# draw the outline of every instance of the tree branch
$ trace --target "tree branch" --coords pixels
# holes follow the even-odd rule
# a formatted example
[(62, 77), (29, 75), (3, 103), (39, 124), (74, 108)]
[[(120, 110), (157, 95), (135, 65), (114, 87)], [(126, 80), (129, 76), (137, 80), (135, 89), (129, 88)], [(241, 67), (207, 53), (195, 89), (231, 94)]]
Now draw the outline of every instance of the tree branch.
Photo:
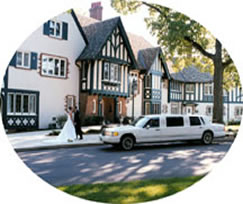
[(213, 59), (215, 55), (208, 52), (204, 49), (203, 49), (201, 45), (191, 39), (190, 37), (186, 36), (183, 38), (187, 41), (192, 44), (192, 46), (202, 53), (203, 55), (211, 59)]
[(142, 1), (141, 2), (142, 4), (146, 6), (155, 10), (166, 18), (168, 17), (159, 9), (159, 8), (152, 4)]
[(233, 63), (233, 61), (230, 57), (228, 60), (222, 63), (223, 65), (223, 69), (224, 69), (228, 66)]

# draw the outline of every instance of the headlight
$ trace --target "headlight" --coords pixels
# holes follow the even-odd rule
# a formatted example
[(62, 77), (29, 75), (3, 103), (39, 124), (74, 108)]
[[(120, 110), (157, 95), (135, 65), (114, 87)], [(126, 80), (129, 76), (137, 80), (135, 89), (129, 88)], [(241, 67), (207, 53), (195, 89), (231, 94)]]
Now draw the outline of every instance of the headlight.
[(105, 131), (103, 135), (108, 136), (118, 136), (120, 134), (117, 132)]

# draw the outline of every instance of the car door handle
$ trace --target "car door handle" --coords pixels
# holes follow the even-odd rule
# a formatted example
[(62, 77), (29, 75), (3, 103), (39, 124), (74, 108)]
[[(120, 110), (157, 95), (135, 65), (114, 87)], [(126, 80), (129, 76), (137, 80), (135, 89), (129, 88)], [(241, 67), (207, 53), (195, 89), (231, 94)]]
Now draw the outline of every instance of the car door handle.
[(200, 126), (199, 128), (201, 129), (204, 128)]
[(160, 129), (155, 129), (155, 131), (160, 131)]

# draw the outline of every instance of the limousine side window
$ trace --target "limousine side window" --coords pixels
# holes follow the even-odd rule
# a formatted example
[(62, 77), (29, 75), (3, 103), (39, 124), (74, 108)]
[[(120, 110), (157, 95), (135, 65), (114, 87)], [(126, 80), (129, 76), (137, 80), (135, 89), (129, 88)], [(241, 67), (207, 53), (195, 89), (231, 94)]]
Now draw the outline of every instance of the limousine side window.
[(159, 118), (154, 118), (150, 119), (146, 124), (145, 127), (149, 127), (148, 126), (151, 128), (155, 128), (160, 127), (160, 122)]
[(203, 117), (200, 117), (201, 120), (204, 125), (205, 125), (205, 121), (204, 121)]
[(200, 119), (197, 117), (189, 117), (190, 121), (190, 126), (200, 126), (201, 124)]
[(167, 127), (175, 127), (184, 126), (184, 122), (183, 117), (167, 117), (166, 119), (166, 123)]

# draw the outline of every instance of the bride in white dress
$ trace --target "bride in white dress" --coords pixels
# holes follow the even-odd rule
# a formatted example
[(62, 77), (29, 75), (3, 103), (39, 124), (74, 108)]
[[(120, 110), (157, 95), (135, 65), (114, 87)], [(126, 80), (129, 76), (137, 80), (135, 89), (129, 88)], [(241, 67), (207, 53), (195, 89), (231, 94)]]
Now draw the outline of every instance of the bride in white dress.
[(69, 111), (67, 115), (67, 120), (65, 124), (60, 133), (56, 139), (59, 142), (72, 142), (74, 141), (76, 137), (76, 133), (73, 122), (73, 111), (71, 107), (69, 107)]

